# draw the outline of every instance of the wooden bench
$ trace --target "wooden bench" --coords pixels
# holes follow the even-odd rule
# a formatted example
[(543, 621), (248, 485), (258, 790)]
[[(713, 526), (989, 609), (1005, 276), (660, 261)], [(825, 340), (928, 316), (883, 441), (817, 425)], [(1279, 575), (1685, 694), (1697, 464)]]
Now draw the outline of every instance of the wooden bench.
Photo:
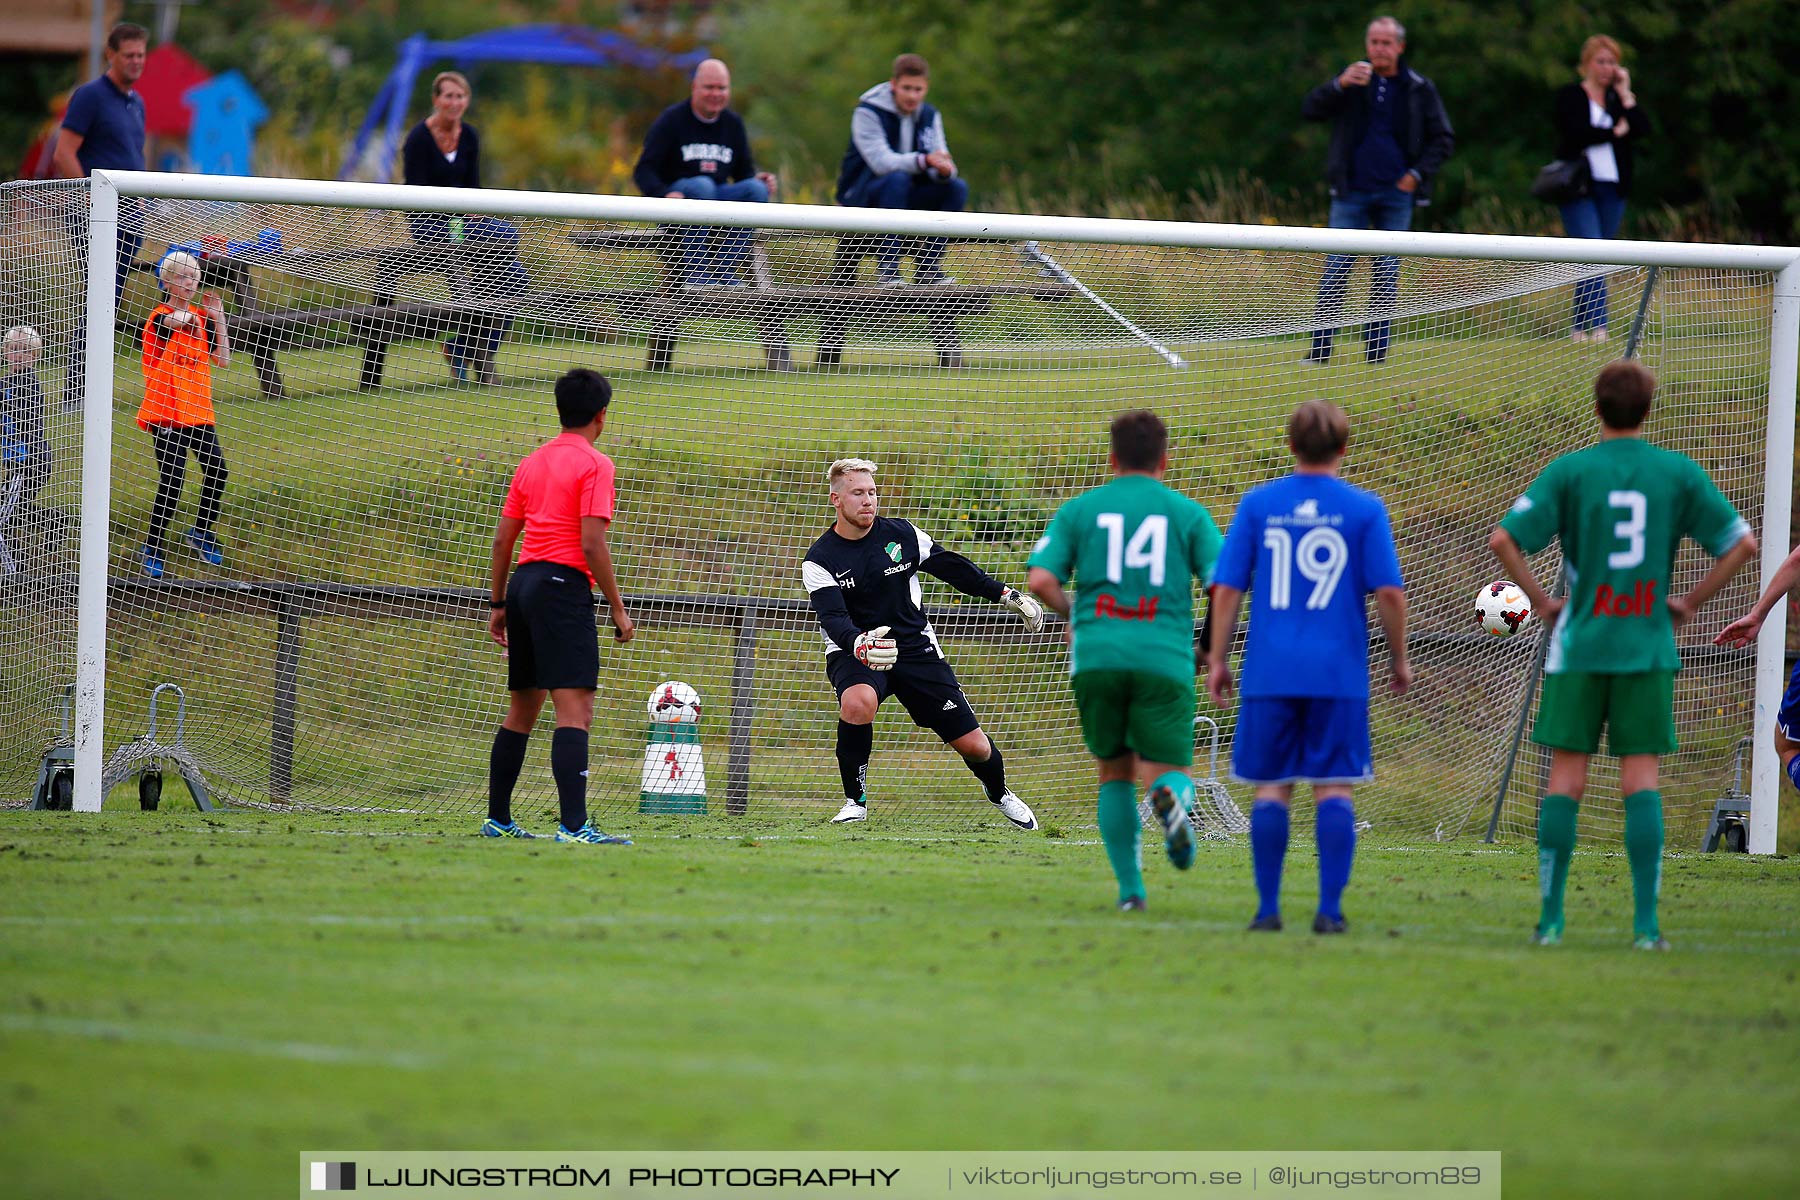
[[(403, 244), (333, 251), (202, 253), (202, 286), (232, 291), (236, 309), (225, 318), (234, 347), (250, 355), (265, 399), (285, 399), (285, 384), (276, 357), (277, 350), (329, 343), (324, 339), (304, 337), (332, 325), (348, 324), (365, 349), (358, 385), (367, 391), (381, 387), (389, 344), (408, 338), (461, 336), (471, 348), (465, 359), (473, 378), (485, 384), (494, 382), (494, 334), (533, 293), (475, 301), (468, 245)], [(320, 308), (269, 308), (250, 269), (254, 267), (312, 278), (328, 277), (332, 265), (358, 262), (371, 262), (371, 299), (366, 303)], [(411, 275), (443, 275), (455, 300), (445, 303), (396, 301), (399, 281)]]
[(682, 238), (678, 230), (667, 228), (643, 229), (597, 229), (572, 231), (568, 236), (571, 243), (588, 251), (649, 250), (657, 256), (664, 285), (659, 289), (637, 289), (621, 293), (617, 306), (621, 322), (636, 324), (649, 330), (646, 369), (659, 371), (671, 369), (681, 318), (691, 316), (697, 296), (707, 296), (709, 305), (715, 300), (733, 316), (746, 316), (756, 322), (763, 343), (766, 367), (778, 371), (795, 369), (782, 314), (767, 307), (730, 303), (744, 293), (765, 289), (770, 280), (766, 246), (761, 230), (753, 241), (748, 264), (752, 274), (752, 287), (691, 291), (683, 288)]
[(775, 283), (768, 264), (767, 241), (779, 238), (807, 238), (811, 234), (758, 230), (749, 256), (750, 278), (746, 287), (684, 289), (680, 230), (668, 227), (653, 229), (591, 229), (571, 231), (570, 242), (589, 251), (651, 250), (661, 265), (663, 288), (620, 293), (619, 319), (650, 329), (647, 369), (666, 370), (672, 366), (681, 321), (697, 319), (747, 319), (757, 323), (769, 370), (793, 370), (795, 365), (785, 326), (790, 317), (816, 315), (820, 329), (815, 364), (823, 368), (842, 365), (851, 310), (882, 317), (924, 316), (941, 366), (960, 367), (963, 361), (958, 319), (990, 313), (994, 299), (1015, 296), (1054, 303), (1074, 295), (1073, 287), (1050, 281), (1011, 285), (914, 285), (882, 287), (856, 279), (861, 259), (873, 254), (879, 235), (846, 235), (838, 238), (832, 264), (822, 285), (781, 286)]
[[(747, 320), (757, 325), (768, 370), (785, 371), (797, 367), (785, 324), (790, 318), (816, 316), (819, 332), (816, 366), (842, 365), (851, 311), (882, 318), (924, 317), (941, 366), (960, 367), (963, 360), (958, 320), (987, 314), (998, 297), (1024, 297), (1049, 303), (1070, 297), (1074, 289), (1052, 281), (1018, 284), (879, 287), (856, 280), (860, 259), (872, 253), (878, 237), (852, 234), (839, 238), (823, 285), (777, 286), (769, 266), (767, 242), (811, 234), (757, 230), (749, 258), (751, 281), (745, 287), (692, 290), (682, 287), (681, 238), (678, 229), (601, 229), (572, 230), (569, 241), (593, 253), (649, 249), (659, 261), (662, 286), (543, 291), (482, 297), (472, 281), (480, 252), (467, 244), (400, 244), (328, 251), (247, 251), (229, 255), (209, 251), (201, 255), (203, 287), (232, 292), (236, 303), (226, 319), (234, 348), (251, 357), (264, 398), (286, 399), (285, 382), (276, 355), (281, 350), (335, 344), (323, 331), (344, 325), (365, 350), (357, 384), (365, 391), (381, 387), (390, 344), (415, 338), (462, 337), (470, 348), (465, 361), (477, 382), (494, 383), (494, 334), (522, 310), (599, 302), (613, 305), (621, 324), (648, 330), (647, 369), (670, 370), (683, 320), (702, 319)], [(333, 266), (367, 262), (371, 293), (368, 302), (313, 308), (268, 306), (252, 268), (314, 279), (331, 279)], [(399, 301), (399, 281), (418, 274), (443, 276), (454, 299), (447, 302)], [(616, 329), (593, 327), (596, 337), (612, 337)]]

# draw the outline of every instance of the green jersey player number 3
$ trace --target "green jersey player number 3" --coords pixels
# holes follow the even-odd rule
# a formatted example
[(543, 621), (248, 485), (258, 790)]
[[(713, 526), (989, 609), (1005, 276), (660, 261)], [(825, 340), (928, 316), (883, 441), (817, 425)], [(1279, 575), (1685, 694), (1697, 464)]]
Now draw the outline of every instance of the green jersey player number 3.
[[(1489, 546), (1540, 613), (1555, 614), (1533, 740), (1551, 750), (1551, 764), (1538, 822), (1541, 913), (1532, 937), (1539, 945), (1557, 945), (1565, 927), (1564, 897), (1590, 756), (1600, 749), (1603, 728), (1610, 753), (1618, 757), (1627, 854), (1633, 877), (1633, 946), (1666, 950), (1658, 913), (1664, 833), (1658, 759), (1678, 746), (1673, 710), (1674, 679), (1682, 664), (1674, 633), (1756, 553), (1756, 542), (1742, 518), (1699, 465), (1682, 454), (1653, 445), (1639, 436), (1655, 397), (1656, 377), (1636, 361), (1624, 360), (1606, 366), (1595, 379), (1595, 411), (1602, 426), (1598, 443), (1552, 461), (1490, 536)], [(1568, 598), (1560, 603), (1547, 595), (1525, 559), (1555, 540), (1561, 543)], [(1680, 598), (1670, 594), (1677, 549), (1690, 535), (1716, 561)]]
[(1536, 553), (1561, 535), (1567, 579), (1567, 600), (1557, 620), (1546, 665), (1549, 674), (1573, 671), (1613, 674), (1680, 669), (1668, 592), (1676, 552), (1683, 537), (1691, 535), (1713, 557), (1723, 557), (1747, 531), (1746, 524), (1701, 468), (1689, 458), (1637, 438), (1613, 438), (1553, 461), (1500, 524), (1526, 553)]

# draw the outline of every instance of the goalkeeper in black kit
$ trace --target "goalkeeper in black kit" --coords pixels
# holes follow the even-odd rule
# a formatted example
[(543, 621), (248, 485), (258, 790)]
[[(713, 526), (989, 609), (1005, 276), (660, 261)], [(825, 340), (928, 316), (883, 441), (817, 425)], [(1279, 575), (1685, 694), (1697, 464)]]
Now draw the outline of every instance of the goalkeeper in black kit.
[(1043, 610), (1035, 599), (997, 581), (965, 558), (938, 545), (907, 521), (880, 516), (874, 462), (852, 458), (835, 461), (827, 474), (836, 521), (810, 548), (802, 563), (803, 580), (827, 644), (826, 671), (839, 699), (837, 754), (846, 802), (832, 823), (862, 822), (867, 816), (866, 774), (872, 750), (872, 723), (880, 703), (892, 693), (918, 726), (931, 730), (960, 755), (981, 784), (987, 797), (1019, 829), (1037, 829), (1034, 812), (1006, 786), (1002, 753), (984, 733), (922, 610), (919, 572), (929, 573), (965, 594), (1011, 607), (1031, 633), (1043, 629)]

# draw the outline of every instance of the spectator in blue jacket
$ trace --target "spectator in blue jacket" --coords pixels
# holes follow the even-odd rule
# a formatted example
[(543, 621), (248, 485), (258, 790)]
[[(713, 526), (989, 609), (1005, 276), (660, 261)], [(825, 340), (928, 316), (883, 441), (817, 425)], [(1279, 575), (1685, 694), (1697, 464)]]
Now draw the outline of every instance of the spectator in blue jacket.
[(5, 331), (3, 349), (7, 375), (0, 382), (0, 465), (8, 486), (0, 492), (0, 502), (9, 498), (14, 474), (22, 483), (13, 511), (15, 517), (29, 510), (49, 478), (53, 467), (52, 450), (45, 437), (45, 400), (36, 370), (43, 344), (41, 336), (30, 326), (18, 325)]
[(45, 550), (61, 542), (64, 517), (58, 510), (39, 507), (36, 502), (53, 470), (53, 452), (45, 437), (45, 397), (35, 371), (43, 345), (41, 336), (32, 327), (21, 325), (6, 330), (2, 344), (7, 375), (0, 382), (0, 576), (22, 568), (20, 561), (29, 534), (36, 531)]
[[(779, 186), (773, 173), (756, 171), (743, 119), (729, 108), (731, 79), (727, 65), (717, 59), (706, 59), (695, 70), (689, 99), (666, 108), (647, 132), (633, 178), (645, 196), (763, 203), (771, 200)], [(746, 229), (714, 230), (698, 227), (682, 227), (686, 286), (696, 288), (743, 286), (740, 269), (748, 253), (753, 231)]]
[[(1333, 122), (1327, 157), (1327, 178), (1332, 199), (1328, 221), (1330, 228), (1409, 230), (1415, 207), (1428, 204), (1432, 179), (1454, 150), (1454, 133), (1435, 84), (1406, 64), (1404, 27), (1393, 16), (1379, 16), (1368, 25), (1365, 36), (1366, 60), (1356, 62), (1306, 96), (1301, 110), (1305, 119)], [(1390, 345), (1391, 314), (1397, 306), (1399, 261), (1385, 255), (1374, 260), (1370, 286), (1370, 320), (1363, 329), (1368, 360), (1383, 362)], [(1321, 363), (1329, 359), (1354, 257), (1332, 254), (1327, 260), (1318, 295), (1317, 323), (1307, 361)]]
[[(949, 151), (940, 113), (925, 100), (929, 84), (929, 66), (923, 57), (908, 52), (894, 59), (891, 79), (864, 91), (853, 114), (850, 141), (840, 168), (836, 197), (842, 205), (935, 211), (962, 211), (967, 205), (969, 191)], [(941, 271), (946, 242), (942, 239), (926, 238), (914, 243), (915, 284), (950, 284), (956, 282)], [(901, 239), (891, 236), (883, 239), (877, 253), (878, 282), (885, 287), (902, 285), (899, 269)]]

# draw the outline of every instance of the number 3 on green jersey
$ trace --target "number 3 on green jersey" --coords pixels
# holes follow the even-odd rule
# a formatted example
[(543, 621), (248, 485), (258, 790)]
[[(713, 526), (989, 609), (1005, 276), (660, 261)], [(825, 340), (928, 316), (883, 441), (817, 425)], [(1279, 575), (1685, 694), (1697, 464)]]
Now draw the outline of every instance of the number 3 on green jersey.
[(1500, 524), (1529, 555), (1560, 539), (1567, 582), (1567, 601), (1552, 634), (1545, 671), (1615, 674), (1679, 670), (1680, 662), (1667, 602), (1676, 553), (1683, 538), (1691, 536), (1714, 558), (1725, 554), (1748, 530), (1747, 525), (1701, 467), (1686, 456), (1634, 437), (1613, 438), (1551, 461)]

